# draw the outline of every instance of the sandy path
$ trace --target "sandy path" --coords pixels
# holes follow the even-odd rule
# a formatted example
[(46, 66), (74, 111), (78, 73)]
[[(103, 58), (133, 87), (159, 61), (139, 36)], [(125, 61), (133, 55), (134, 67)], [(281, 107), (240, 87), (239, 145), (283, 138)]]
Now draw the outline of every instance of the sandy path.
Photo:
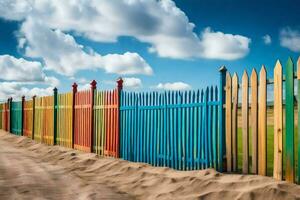
[(104, 184), (88, 183), (74, 174), (67, 172), (64, 168), (57, 165), (53, 165), (47, 162), (42, 162), (40, 157), (38, 155), (34, 155), (26, 150), (14, 147), (10, 141), (0, 140), (0, 199), (34, 199), (32, 198), (41, 199), (130, 199), (129, 195), (122, 194), (113, 188), (108, 187)]
[(300, 199), (300, 186), (282, 181), (277, 181), (269, 177), (265, 177), (252, 175), (243, 175), (221, 174), (212, 169), (197, 171), (188, 171), (184, 172), (162, 167), (153, 167), (146, 164), (129, 162), (119, 159), (100, 157), (94, 154), (84, 153), (78, 151), (57, 146), (47, 146), (43, 144), (36, 143), (25, 137), (19, 137), (0, 131), (0, 199), (32, 199), (35, 197), (41, 199), (127, 199), (131, 198), (142, 199), (222, 199), (226, 200), (239, 199), (260, 199), (264, 200), (271, 199)]

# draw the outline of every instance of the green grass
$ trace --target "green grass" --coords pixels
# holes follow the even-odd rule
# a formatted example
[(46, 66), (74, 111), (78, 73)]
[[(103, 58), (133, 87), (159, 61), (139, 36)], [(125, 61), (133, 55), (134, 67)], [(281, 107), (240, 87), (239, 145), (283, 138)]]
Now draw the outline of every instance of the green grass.
[[(267, 175), (272, 177), (273, 173), (273, 159), (274, 151), (274, 131), (273, 126), (267, 126)], [(241, 172), (242, 170), (242, 129), (238, 127), (238, 171)], [(249, 165), (250, 171), (251, 173), (252, 159), (252, 136), (251, 131), (250, 129), (249, 138)], [(297, 141), (297, 127), (295, 127), (295, 132), (294, 130), (295, 140), (294, 138), (295, 144), (294, 143), (295, 150), (295, 156), (296, 174), (297, 172), (297, 145), (296, 147)], [(285, 141), (285, 130), (284, 128), (283, 135), (283, 171), (285, 168)]]

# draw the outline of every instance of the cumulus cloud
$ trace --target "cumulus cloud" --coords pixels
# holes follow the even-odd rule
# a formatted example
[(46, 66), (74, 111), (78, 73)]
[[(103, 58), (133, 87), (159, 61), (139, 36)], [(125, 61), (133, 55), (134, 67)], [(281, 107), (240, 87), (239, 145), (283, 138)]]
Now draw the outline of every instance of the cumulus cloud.
[(141, 79), (133, 77), (126, 77), (128, 78), (123, 78), (123, 82), (124, 80), (123, 84), (124, 88), (135, 89), (141, 88), (142, 87), (142, 83)]
[(266, 35), (262, 37), (263, 41), (266, 45), (268, 45), (272, 43), (271, 36), (267, 34), (268, 35)]
[(43, 88), (34, 87), (30, 88), (31, 87), (26, 86), (22, 83), (14, 82), (0, 82), (0, 98), (1, 96), (2, 100), (5, 100), (10, 97), (11, 97), (14, 99), (19, 99), (23, 96), (25, 96), (27, 100), (28, 99), (32, 98), (32, 96), (36, 95), (41, 96), (45, 96), (52, 95), (53, 93), (53, 87), (49, 87)]
[(202, 56), (207, 58), (216, 59), (232, 60), (240, 58), (245, 56), (249, 51), (249, 43), (252, 41), (248, 38), (240, 35), (225, 34), (221, 32), (213, 32), (210, 28), (206, 28), (202, 34), (201, 39), (201, 44), (203, 51)]
[(298, 30), (294, 30), (288, 27), (283, 29), (280, 32), (280, 45), (283, 47), (287, 48), (292, 51), (296, 52), (300, 52), (300, 32)]
[(172, 83), (160, 83), (154, 88), (165, 90), (187, 90), (191, 89), (191, 86), (189, 84), (182, 82), (174, 82)]
[(39, 21), (30, 17), (22, 24), (20, 32), (20, 40), (23, 44), (23, 48), (26, 56), (34, 58), (42, 58), (45, 64), (46, 69), (51, 70), (64, 75), (72, 76), (80, 70), (90, 69), (94, 70), (99, 69), (104, 69), (107, 73), (128, 74), (152, 74), (152, 68), (147, 64), (145, 60), (136, 53), (127, 52), (123, 54), (110, 54), (103, 56), (97, 53), (92, 50), (86, 51), (83, 46), (76, 43), (74, 37), (57, 29), (53, 30), (45, 26)]
[[(96, 0), (85, 1), (77, 0), (70, 1), (52, 0), (5, 0), (2, 6), (4, 11), (1, 13), (2, 17), (13, 20), (23, 20), (29, 16), (42, 21), (44, 25), (53, 29), (58, 29), (64, 31), (71, 31), (97, 42), (116, 42), (120, 36), (129, 36), (134, 37), (142, 42), (150, 44), (149, 51), (163, 57), (182, 59), (198, 58), (219, 59), (230, 60), (245, 57), (249, 51), (250, 39), (244, 36), (223, 33), (219, 31), (214, 33), (210, 28), (205, 29), (200, 36), (194, 32), (195, 25), (191, 23), (185, 13), (179, 9), (172, 0), (104, 0), (100, 1)], [(22, 5), (17, 6), (21, 1)]]
[(46, 76), (42, 69), (42, 65), (40, 62), (34, 61), (29, 61), (22, 58), (15, 58), (14, 56), (8, 55), (0, 55), (0, 80), (3, 81), (9, 81), (29, 84), (30, 83), (44, 83), (53, 86), (58, 86), (59, 84), (59, 80), (54, 77), (50, 77)]

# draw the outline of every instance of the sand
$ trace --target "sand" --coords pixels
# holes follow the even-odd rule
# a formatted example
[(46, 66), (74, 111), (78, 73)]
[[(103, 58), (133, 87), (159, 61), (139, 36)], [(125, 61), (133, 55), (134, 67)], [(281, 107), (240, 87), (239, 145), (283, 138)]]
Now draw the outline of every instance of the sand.
[(300, 186), (281, 181), (277, 181), (269, 177), (265, 177), (253, 175), (236, 175), (219, 173), (212, 169), (197, 171), (190, 171), (184, 172), (162, 167), (153, 167), (147, 164), (141, 163), (133, 163), (119, 159), (100, 157), (95, 154), (81, 152), (57, 146), (49, 146), (35, 142), (25, 137), (19, 137), (0, 131), (0, 199), (226, 199), (300, 199)]

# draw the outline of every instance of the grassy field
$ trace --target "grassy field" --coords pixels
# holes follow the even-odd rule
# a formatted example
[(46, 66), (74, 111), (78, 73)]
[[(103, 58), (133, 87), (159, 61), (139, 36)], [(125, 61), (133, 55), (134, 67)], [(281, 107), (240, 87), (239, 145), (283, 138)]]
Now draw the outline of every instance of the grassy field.
[[(274, 135), (273, 126), (269, 125), (267, 128), (267, 172), (268, 176), (272, 176), (273, 174), (273, 167), (274, 143)], [(240, 128), (238, 128), (238, 169), (241, 173), (242, 167), (242, 129)], [(249, 148), (250, 148), (249, 151), (250, 158), (249, 159), (250, 171), (251, 173), (252, 159), (252, 138), (251, 131), (250, 129), (249, 138), (249, 143), (250, 141)], [(297, 126), (295, 129), (295, 150), (297, 149), (296, 143), (297, 141)], [(284, 129), (283, 136), (283, 151), (285, 148), (285, 131)], [(297, 165), (297, 151), (295, 151), (295, 164)], [(283, 168), (285, 165), (285, 154), (284, 152), (283, 159)]]

